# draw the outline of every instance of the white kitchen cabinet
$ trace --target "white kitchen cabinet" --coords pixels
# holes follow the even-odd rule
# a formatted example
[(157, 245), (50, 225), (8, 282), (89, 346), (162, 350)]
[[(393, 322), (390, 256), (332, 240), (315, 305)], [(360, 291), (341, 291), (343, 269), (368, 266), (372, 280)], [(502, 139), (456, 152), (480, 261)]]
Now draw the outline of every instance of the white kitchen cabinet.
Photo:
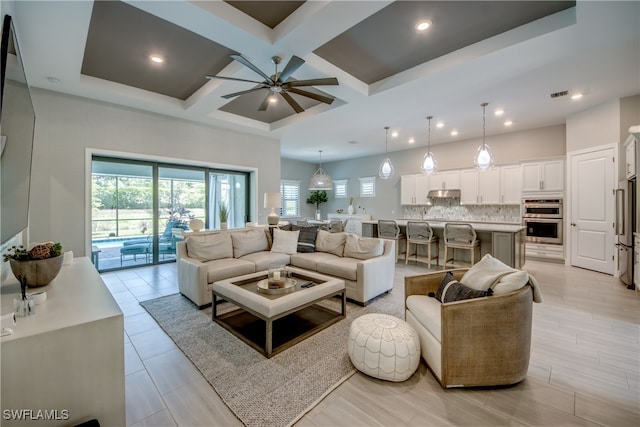
[(500, 204), (510, 204), (521, 205), (521, 167), (518, 163), (517, 165), (500, 166)]
[(525, 163), (522, 164), (522, 192), (556, 192), (563, 191), (564, 187), (564, 160), (552, 160), (552, 161)]
[(328, 221), (335, 220), (346, 221), (345, 232), (356, 234), (362, 237), (362, 225), (363, 221), (371, 221), (371, 215), (367, 214), (328, 214), (327, 217)]
[(405, 175), (401, 176), (401, 205), (424, 205), (428, 203), (427, 196), (428, 198), (429, 184), (429, 175), (419, 174), (414, 175)]
[(473, 169), (462, 170), (460, 173), (460, 186), (461, 194), (460, 205), (495, 204), (500, 204), (500, 168), (492, 168), (485, 171), (480, 171)]
[(631, 134), (630, 137), (626, 140), (625, 145), (625, 168), (626, 178), (630, 179), (636, 176), (636, 140)]
[(435, 173), (430, 176), (429, 184), (430, 190), (455, 189), (460, 189), (460, 170), (453, 170), (451, 171), (439, 172)]

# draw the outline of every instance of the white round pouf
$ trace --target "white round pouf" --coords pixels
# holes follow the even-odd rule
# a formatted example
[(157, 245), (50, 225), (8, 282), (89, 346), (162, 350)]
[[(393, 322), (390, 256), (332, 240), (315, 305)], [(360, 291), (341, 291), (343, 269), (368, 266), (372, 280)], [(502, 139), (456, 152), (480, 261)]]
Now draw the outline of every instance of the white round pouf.
[(354, 320), (350, 327), (348, 346), (348, 353), (351, 361), (358, 370), (370, 376), (385, 380), (397, 382), (404, 381), (411, 377), (418, 367), (420, 356), (420, 345), (417, 333), (411, 325), (396, 317), (385, 314), (372, 313), (364, 315)]

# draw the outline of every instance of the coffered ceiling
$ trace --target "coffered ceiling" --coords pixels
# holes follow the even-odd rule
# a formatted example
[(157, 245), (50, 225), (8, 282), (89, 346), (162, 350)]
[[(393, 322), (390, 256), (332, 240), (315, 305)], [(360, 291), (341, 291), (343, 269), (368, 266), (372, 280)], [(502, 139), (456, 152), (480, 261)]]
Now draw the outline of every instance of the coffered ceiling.
[[(444, 125), (432, 131), (432, 144), (447, 144), (481, 135), (481, 102), (489, 102), (489, 112), (503, 108), (503, 117), (490, 115), (486, 126), (488, 135), (564, 123), (567, 116), (610, 100), (640, 93), (640, 6), (638, 2), (496, 1), (185, 1), (2, 1), (2, 12), (13, 15), (30, 85), (281, 140), (282, 156), (315, 162), (320, 148), (326, 161), (384, 153), (384, 125), (399, 133), (389, 141), (389, 152), (426, 145), (427, 114)], [(310, 90), (336, 99), (329, 105), (292, 93), (305, 111), (297, 115), (282, 98), (264, 111), (257, 110), (268, 92), (264, 88), (227, 100), (221, 96), (254, 88), (256, 83), (205, 78), (212, 75), (262, 82), (265, 78), (230, 57), (233, 53), (241, 55), (270, 77), (276, 71), (271, 56), (281, 56), (279, 72), (294, 54), (306, 62), (292, 74), (292, 80), (338, 77), (339, 86), (313, 86)], [(550, 98), (551, 92), (583, 93), (579, 101), (570, 97)], [(432, 27), (418, 32), (417, 23), (429, 20)], [(163, 63), (153, 63), (151, 56), (161, 57)], [(505, 119), (514, 123), (506, 128)]]

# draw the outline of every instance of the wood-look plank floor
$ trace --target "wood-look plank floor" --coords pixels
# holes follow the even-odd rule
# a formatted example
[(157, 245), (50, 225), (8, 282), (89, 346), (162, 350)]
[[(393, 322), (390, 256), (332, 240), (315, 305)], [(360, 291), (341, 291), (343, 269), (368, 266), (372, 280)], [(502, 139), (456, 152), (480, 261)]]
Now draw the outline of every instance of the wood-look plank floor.
[[(557, 264), (528, 261), (524, 268), (534, 274), (542, 286), (544, 302), (534, 305), (531, 360), (527, 379), (516, 386), (496, 389), (465, 389), (443, 390), (423, 362), (414, 376), (402, 383), (385, 382), (358, 373), (337, 388), (297, 422), (296, 426), (486, 426), (640, 426), (640, 293), (626, 289), (619, 280), (608, 275)], [(175, 265), (165, 265), (104, 274), (103, 278), (125, 313), (125, 327), (127, 426), (237, 426), (241, 425), (195, 368), (147, 314), (135, 302), (177, 291)], [(403, 276), (427, 272), (424, 266), (397, 264), (392, 298), (403, 304)]]

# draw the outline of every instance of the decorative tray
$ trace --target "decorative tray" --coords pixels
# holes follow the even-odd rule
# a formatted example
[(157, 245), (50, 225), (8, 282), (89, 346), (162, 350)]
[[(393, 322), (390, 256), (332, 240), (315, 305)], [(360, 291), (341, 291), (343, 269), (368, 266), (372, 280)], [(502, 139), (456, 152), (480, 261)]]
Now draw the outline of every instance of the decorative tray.
[(272, 288), (269, 287), (269, 283), (267, 279), (260, 280), (257, 284), (257, 289), (259, 293), (267, 294), (272, 295), (280, 295), (288, 293), (293, 291), (296, 289), (297, 281), (291, 278), (286, 278), (285, 280), (284, 287)]

